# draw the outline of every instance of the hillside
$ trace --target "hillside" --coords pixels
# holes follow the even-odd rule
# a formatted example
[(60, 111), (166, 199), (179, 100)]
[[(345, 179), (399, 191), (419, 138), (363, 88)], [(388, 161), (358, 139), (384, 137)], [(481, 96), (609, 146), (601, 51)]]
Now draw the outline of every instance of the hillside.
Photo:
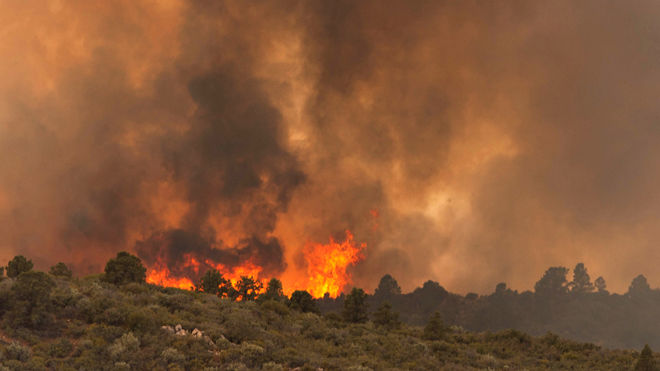
[(487, 369), (528, 370), (631, 370), (640, 354), (632, 350), (608, 350), (592, 344), (570, 341), (551, 334), (535, 338), (514, 330), (476, 333), (442, 325), (438, 317), (426, 329), (399, 323), (395, 314), (379, 307), (378, 315), (360, 323), (350, 323), (337, 314), (318, 315), (314, 302), (280, 297), (270, 301), (265, 299), (234, 301), (206, 293), (156, 286), (144, 283), (111, 284), (103, 274), (81, 278), (56, 276), (28, 270), (0, 284), (3, 329), (2, 370), (169, 370), (363, 370), (483, 370)]

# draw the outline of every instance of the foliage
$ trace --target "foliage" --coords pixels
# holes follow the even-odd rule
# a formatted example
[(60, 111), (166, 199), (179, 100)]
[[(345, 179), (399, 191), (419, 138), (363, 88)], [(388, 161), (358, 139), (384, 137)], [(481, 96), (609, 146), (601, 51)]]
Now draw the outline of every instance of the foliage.
[(15, 278), (22, 273), (32, 270), (33, 266), (32, 260), (27, 260), (23, 255), (18, 255), (8, 262), (6, 270), (7, 276), (11, 278)]
[(566, 276), (568, 272), (568, 269), (564, 267), (552, 267), (547, 270), (542, 278), (535, 284), (534, 288), (537, 295), (548, 297), (554, 297), (566, 292), (568, 287), (567, 284), (567, 280)]
[(301, 290), (296, 290), (291, 294), (290, 304), (291, 308), (299, 311), (303, 313), (315, 313), (320, 314), (320, 310), (317, 308), (315, 299), (307, 291)]
[(441, 340), (444, 338), (445, 332), (444, 322), (443, 321), (440, 312), (436, 311), (436, 312), (432, 314), (423, 332), (423, 339), (432, 341), (437, 340)]
[(395, 329), (399, 327), (401, 323), (399, 320), (399, 312), (392, 313), (392, 305), (388, 302), (390, 301), (386, 301), (381, 304), (373, 314), (374, 318), (374, 324), (390, 329)]
[(210, 269), (200, 278), (200, 282), (195, 285), (195, 290), (203, 292), (221, 297), (228, 297), (232, 291), (231, 282), (223, 277), (223, 276), (218, 270), (214, 269)]
[(396, 280), (395, 280), (391, 275), (387, 274), (382, 277), (379, 283), (377, 288), (375, 289), (374, 296), (378, 298), (382, 298), (385, 300), (397, 295), (401, 295), (401, 289)]
[(146, 277), (146, 269), (139, 258), (127, 252), (123, 251), (117, 254), (116, 258), (109, 260), (105, 267), (105, 281), (106, 281), (115, 285), (122, 285), (134, 282), (140, 283), (145, 281)]
[(656, 363), (653, 357), (652, 351), (647, 343), (643, 349), (639, 358), (635, 366), (634, 371), (656, 371), (657, 369)]
[(642, 275), (640, 275), (633, 279), (627, 293), (630, 297), (635, 298), (640, 298), (645, 297), (649, 295), (651, 291), (650, 285), (648, 284), (647, 279)]
[(354, 287), (349, 295), (346, 296), (344, 303), (344, 307), (342, 311), (342, 315), (345, 321), (351, 323), (365, 323), (368, 319), (368, 310), (367, 295), (363, 289), (357, 288)]
[(263, 288), (263, 285), (260, 281), (256, 280), (252, 277), (245, 276), (241, 276), (240, 280), (236, 284), (235, 291), (232, 296), (234, 300), (255, 300)]
[(582, 294), (589, 293), (594, 291), (594, 284), (590, 282), (590, 277), (583, 263), (579, 263), (575, 266), (573, 280), (568, 285), (572, 293)]
[(273, 277), (267, 284), (265, 292), (259, 296), (259, 300), (269, 300), (280, 301), (286, 298), (283, 292), (283, 286), (281, 281)]
[(72, 271), (69, 269), (65, 263), (60, 262), (50, 268), (49, 274), (53, 275), (54, 276), (58, 276), (71, 278), (73, 275)]
[(37, 271), (29, 271), (21, 273), (16, 279), (16, 283), (11, 288), (10, 299), (12, 303), (11, 308), (7, 315), (7, 321), (14, 326), (31, 327), (45, 327), (51, 323), (53, 306), (50, 298), (50, 294), (56, 285), (52, 278), (43, 272)]

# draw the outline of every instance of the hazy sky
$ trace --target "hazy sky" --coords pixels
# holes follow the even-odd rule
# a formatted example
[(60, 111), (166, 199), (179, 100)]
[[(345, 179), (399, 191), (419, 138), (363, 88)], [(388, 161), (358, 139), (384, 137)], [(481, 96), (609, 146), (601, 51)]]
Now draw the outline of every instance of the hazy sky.
[(306, 271), (300, 251), (308, 240), (323, 242), (351, 228), (358, 242), (367, 242), (366, 260), (353, 269), (355, 283), (372, 291), (382, 274), (391, 273), (407, 291), (433, 278), (450, 291), (488, 293), (501, 281), (518, 290), (530, 289), (548, 267), (584, 262), (593, 280), (602, 274), (613, 291), (624, 292), (634, 276), (644, 274), (654, 288), (660, 285), (660, 104), (660, 4), (656, 1), (312, 1), (164, 1), (0, 0), (0, 260), (20, 253), (32, 258), (40, 269), (63, 260), (79, 274), (98, 272), (118, 250), (134, 250), (173, 233), (217, 248), (254, 253), (287, 285)]

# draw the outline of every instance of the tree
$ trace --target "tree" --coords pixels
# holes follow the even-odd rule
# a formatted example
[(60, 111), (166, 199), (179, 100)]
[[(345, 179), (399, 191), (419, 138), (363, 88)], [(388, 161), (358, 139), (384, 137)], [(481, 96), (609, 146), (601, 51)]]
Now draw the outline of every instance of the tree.
[(391, 298), (396, 295), (401, 295), (401, 289), (396, 280), (390, 275), (386, 273), (386, 275), (382, 277), (377, 288), (375, 289), (374, 296), (376, 298)]
[(245, 276), (241, 276), (240, 280), (236, 284), (234, 296), (234, 300), (255, 300), (258, 295), (263, 288), (263, 285), (260, 281), (256, 280), (252, 277)]
[(589, 293), (594, 291), (594, 285), (590, 282), (590, 277), (583, 263), (578, 263), (574, 270), (573, 281), (568, 284), (572, 292), (579, 294)]
[(209, 294), (216, 295), (220, 297), (228, 297), (232, 289), (231, 282), (223, 277), (223, 276), (218, 270), (214, 269), (210, 269), (200, 278), (200, 282), (195, 285), (195, 290), (204, 292)]
[(351, 323), (365, 323), (368, 319), (368, 311), (367, 295), (363, 289), (354, 287), (351, 292), (345, 297), (342, 315), (345, 321)]
[(629, 287), (627, 294), (631, 297), (643, 297), (648, 295), (651, 291), (650, 285), (648, 284), (647, 279), (642, 275), (640, 275), (634, 278)]
[(146, 275), (146, 269), (139, 258), (127, 252), (123, 251), (117, 254), (117, 257), (108, 261), (105, 267), (105, 275), (104, 279), (108, 282), (117, 285), (122, 285), (134, 282), (141, 283), (145, 281)]
[(7, 276), (11, 278), (15, 278), (22, 273), (32, 270), (33, 264), (31, 260), (27, 260), (23, 255), (19, 255), (14, 257), (11, 261), (8, 262), (7, 269)]
[(272, 300), (279, 301), (285, 298), (283, 291), (283, 286), (281, 281), (273, 277), (267, 284), (265, 292), (260, 296), (259, 300)]
[(508, 290), (507, 285), (506, 283), (502, 282), (497, 285), (495, 290), (495, 294), (500, 295), (504, 295), (507, 291)]
[(643, 349), (641, 353), (640, 357), (635, 366), (634, 371), (656, 371), (657, 369), (655, 361), (653, 357), (653, 353), (647, 343)]
[(445, 333), (445, 329), (443, 321), (441, 315), (439, 311), (435, 311), (430, 317), (428, 322), (424, 329), (422, 338), (430, 341), (441, 340), (444, 338)]
[(567, 280), (566, 276), (569, 270), (564, 267), (550, 267), (545, 273), (541, 279), (535, 284), (534, 288), (537, 295), (548, 297), (559, 295), (567, 292)]
[(374, 324), (390, 329), (394, 329), (399, 327), (401, 323), (399, 320), (399, 311), (392, 313), (392, 306), (388, 301), (384, 301), (377, 309), (373, 314), (374, 318)]
[(599, 293), (604, 292), (608, 292), (606, 289), (606, 283), (603, 277), (599, 277), (595, 280), (594, 284)]
[(52, 303), (50, 299), (50, 293), (56, 285), (52, 278), (43, 272), (30, 270), (19, 275), (16, 279), (16, 283), (11, 288), (10, 301), (11, 299), (11, 310), (8, 314), (9, 322), (15, 326), (22, 326), (40, 328), (52, 322)]
[(320, 310), (317, 308), (315, 299), (307, 291), (301, 290), (297, 290), (292, 293), (290, 300), (290, 305), (292, 309), (296, 309), (303, 313), (310, 313), (321, 314)]
[(73, 275), (72, 271), (67, 267), (65, 263), (60, 262), (55, 265), (51, 267), (49, 273), (54, 276), (58, 276), (71, 278)]

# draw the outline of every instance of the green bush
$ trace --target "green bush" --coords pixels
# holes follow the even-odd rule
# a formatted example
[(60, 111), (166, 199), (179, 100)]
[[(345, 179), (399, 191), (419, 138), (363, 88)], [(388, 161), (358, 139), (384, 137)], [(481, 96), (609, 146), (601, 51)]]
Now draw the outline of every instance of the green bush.
[(51, 343), (48, 348), (47, 352), (49, 356), (57, 358), (63, 358), (68, 356), (73, 350), (73, 344), (67, 339), (62, 338), (58, 341)]
[(127, 252), (123, 251), (118, 253), (115, 259), (111, 259), (106, 263), (104, 280), (118, 286), (134, 282), (137, 283), (145, 282), (146, 274), (146, 269), (139, 258)]
[(133, 310), (128, 316), (127, 319), (127, 323), (129, 327), (132, 331), (141, 332), (148, 332), (157, 330), (159, 325), (156, 321), (156, 319), (152, 311), (142, 308)]
[(13, 278), (17, 277), (22, 273), (32, 270), (33, 264), (31, 260), (27, 260), (23, 255), (17, 255), (13, 259), (9, 261), (6, 269), (6, 273), (8, 277)]
[(73, 275), (72, 271), (65, 264), (61, 262), (59, 262), (59, 263), (51, 267), (49, 273), (50, 274), (54, 276), (57, 276), (71, 278)]
[(4, 355), (6, 359), (11, 360), (16, 360), (22, 362), (27, 362), (30, 358), (32, 354), (31, 349), (17, 342), (13, 342), (4, 348)]

